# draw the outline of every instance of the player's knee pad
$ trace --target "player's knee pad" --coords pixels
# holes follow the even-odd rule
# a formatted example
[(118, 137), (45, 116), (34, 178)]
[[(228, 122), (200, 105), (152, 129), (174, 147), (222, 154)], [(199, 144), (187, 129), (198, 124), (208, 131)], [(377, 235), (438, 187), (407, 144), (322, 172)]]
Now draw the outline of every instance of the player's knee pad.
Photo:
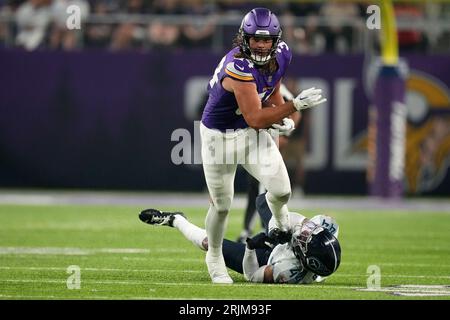
[(228, 213), (231, 206), (231, 201), (232, 201), (231, 197), (219, 197), (221, 198), (216, 198), (211, 205), (212, 206), (213, 206), (217, 213), (221, 215), (223, 214), (227, 214)]
[(273, 192), (271, 191), (267, 193), (268, 198), (269, 202), (270, 200), (274, 200), (283, 203), (287, 203), (289, 200), (291, 195), (291, 191), (290, 189), (288, 190), (282, 190)]

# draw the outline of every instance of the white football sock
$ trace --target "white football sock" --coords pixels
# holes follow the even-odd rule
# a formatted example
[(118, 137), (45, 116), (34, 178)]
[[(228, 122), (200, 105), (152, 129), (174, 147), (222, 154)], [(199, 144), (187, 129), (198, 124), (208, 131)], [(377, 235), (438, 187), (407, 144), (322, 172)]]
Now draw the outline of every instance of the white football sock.
[(268, 206), (272, 213), (278, 227), (282, 229), (287, 230), (289, 229), (289, 220), (288, 211), (287, 204), (286, 206), (287, 201), (282, 201), (276, 197), (274, 196), (269, 192), (267, 192), (265, 197), (266, 197), (267, 202)]
[(206, 218), (205, 223), (206, 227), (206, 231), (208, 238), (208, 251), (210, 251), (210, 254), (214, 256), (218, 256), (222, 255), (222, 245), (225, 231), (227, 222), (227, 213), (219, 214), (214, 206), (210, 205)]
[(206, 237), (206, 231), (203, 229), (195, 225), (190, 222), (184, 217), (180, 215), (175, 215), (175, 218), (173, 222), (173, 226), (179, 230), (183, 234), (185, 238), (192, 242), (196, 246), (205, 251), (202, 245), (203, 241)]
[(208, 250), (205, 259), (209, 273), (213, 283), (226, 284), (234, 283), (227, 271), (222, 251), (222, 244), (227, 222), (227, 212), (225, 213), (219, 214), (216, 208), (212, 205), (210, 205), (205, 221), (208, 240)]

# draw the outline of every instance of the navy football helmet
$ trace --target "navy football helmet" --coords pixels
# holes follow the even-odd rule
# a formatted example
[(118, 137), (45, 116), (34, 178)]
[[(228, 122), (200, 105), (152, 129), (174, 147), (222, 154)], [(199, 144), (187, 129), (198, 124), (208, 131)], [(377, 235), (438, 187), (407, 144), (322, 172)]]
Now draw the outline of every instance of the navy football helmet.
[(328, 276), (335, 272), (339, 266), (341, 257), (341, 250), (340, 245), (337, 239), (329, 230), (318, 225), (307, 219), (303, 223), (294, 227), (291, 243), (294, 252), (296, 256), (302, 263), (305, 268), (306, 269), (320, 276)]
[[(276, 50), (281, 37), (282, 32), (280, 24), (277, 17), (269, 9), (263, 8), (255, 8), (246, 14), (241, 23), (239, 34), (242, 39), (242, 44), (239, 46), (243, 54), (254, 63), (258, 65), (263, 65), (269, 62), (276, 54)], [(271, 49), (267, 52), (260, 52), (257, 50), (252, 50), (250, 47), (249, 41), (251, 37), (266, 38), (270, 38), (273, 40)]]

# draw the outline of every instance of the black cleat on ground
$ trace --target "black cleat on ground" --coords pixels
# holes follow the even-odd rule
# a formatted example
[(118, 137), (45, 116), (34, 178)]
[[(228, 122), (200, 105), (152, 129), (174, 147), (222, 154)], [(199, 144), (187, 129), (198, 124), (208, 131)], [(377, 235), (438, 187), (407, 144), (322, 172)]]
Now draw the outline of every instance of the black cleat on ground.
[(179, 212), (163, 212), (159, 210), (155, 209), (147, 209), (142, 211), (139, 215), (139, 219), (145, 223), (155, 225), (159, 225), (161, 226), (166, 225), (172, 227), (173, 227), (173, 222), (176, 215), (180, 215), (184, 217), (185, 217), (183, 213)]

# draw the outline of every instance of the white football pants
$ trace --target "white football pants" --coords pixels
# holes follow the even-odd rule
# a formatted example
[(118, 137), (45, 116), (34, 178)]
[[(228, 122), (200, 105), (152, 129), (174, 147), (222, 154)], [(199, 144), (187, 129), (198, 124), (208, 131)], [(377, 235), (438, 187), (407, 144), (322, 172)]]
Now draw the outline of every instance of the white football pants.
[[(277, 208), (271, 209), (275, 216), (281, 213), (287, 217), (287, 209), (283, 208), (289, 199), (291, 192), (290, 181), (286, 167), (275, 141), (266, 130), (256, 130), (252, 128), (241, 129), (224, 132), (208, 128), (200, 123), (200, 133), (202, 146), (201, 150), (204, 174), (212, 203), (218, 213), (226, 215), (230, 208), (234, 194), (234, 181), (237, 165), (242, 165), (244, 169), (261, 183), (268, 192), (268, 202), (280, 202)], [(282, 224), (287, 224), (288, 220), (285, 220)]]

